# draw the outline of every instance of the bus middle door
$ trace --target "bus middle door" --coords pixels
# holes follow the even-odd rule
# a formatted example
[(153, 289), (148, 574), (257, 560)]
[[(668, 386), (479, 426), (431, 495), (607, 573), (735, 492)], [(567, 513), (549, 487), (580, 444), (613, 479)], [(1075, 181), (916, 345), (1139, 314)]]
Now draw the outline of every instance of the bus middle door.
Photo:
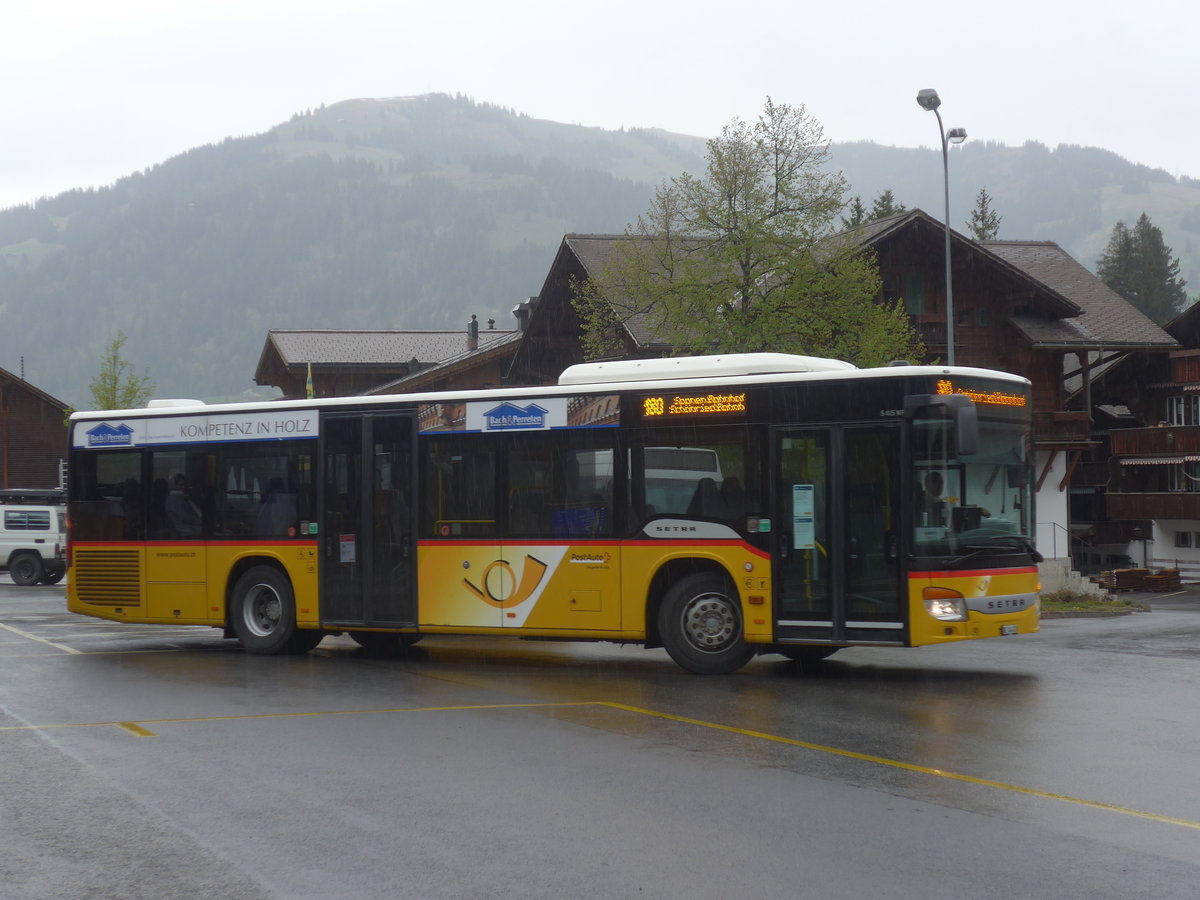
[(413, 415), (401, 412), (329, 415), (323, 422), (321, 618), (327, 624), (406, 625), (415, 624), (415, 550), (413, 516)]
[(897, 547), (899, 427), (892, 426), (846, 426), (778, 429), (776, 433), (776, 519), (780, 524), (776, 554), (776, 637), (782, 642), (901, 644), (906, 634), (901, 573)]

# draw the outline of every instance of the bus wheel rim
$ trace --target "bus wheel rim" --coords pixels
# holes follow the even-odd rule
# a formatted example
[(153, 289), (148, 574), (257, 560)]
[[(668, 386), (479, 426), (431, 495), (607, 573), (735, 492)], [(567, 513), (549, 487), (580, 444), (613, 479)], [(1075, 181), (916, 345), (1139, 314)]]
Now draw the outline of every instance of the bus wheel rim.
[(249, 631), (258, 637), (268, 637), (278, 629), (282, 616), (282, 602), (277, 592), (269, 586), (258, 585), (248, 593), (243, 613), (243, 619)]
[(718, 594), (703, 594), (692, 599), (685, 605), (682, 616), (683, 632), (689, 643), (698, 650), (713, 653), (722, 651), (734, 641), (738, 632), (738, 619), (734, 608), (727, 598)]

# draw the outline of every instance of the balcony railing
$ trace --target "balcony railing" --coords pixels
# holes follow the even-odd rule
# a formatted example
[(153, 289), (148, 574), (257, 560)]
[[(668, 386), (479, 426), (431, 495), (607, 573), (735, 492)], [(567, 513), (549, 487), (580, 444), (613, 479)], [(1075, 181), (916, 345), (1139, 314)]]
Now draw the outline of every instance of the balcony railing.
[(1151, 536), (1153, 532), (1152, 522), (1148, 520), (1135, 519), (1129, 520), (1123, 520), (1099, 522), (1090, 524), (1086, 540), (1091, 546), (1097, 546), (1128, 543), (1143, 536)]
[(1112, 455), (1120, 457), (1160, 456), (1200, 454), (1200, 426), (1160, 426), (1144, 428), (1114, 429), (1110, 434), (1110, 443)]
[(1078, 463), (1073, 472), (1070, 483), (1073, 488), (1094, 487), (1107, 487), (1111, 476), (1109, 463), (1105, 461), (1088, 461)]
[(1065, 411), (1034, 412), (1034, 439), (1039, 444), (1055, 444), (1084, 442), (1090, 440), (1090, 420), (1087, 412)]
[(1105, 501), (1108, 517), (1115, 520), (1176, 519), (1200, 519), (1200, 492), (1138, 493), (1115, 493), (1110, 491), (1106, 494)]

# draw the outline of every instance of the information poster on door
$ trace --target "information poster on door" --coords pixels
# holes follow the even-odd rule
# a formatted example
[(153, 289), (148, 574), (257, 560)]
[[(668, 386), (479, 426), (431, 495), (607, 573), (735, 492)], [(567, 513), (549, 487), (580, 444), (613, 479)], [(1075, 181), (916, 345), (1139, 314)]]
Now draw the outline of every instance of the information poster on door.
[(814, 519), (815, 499), (815, 486), (811, 484), (793, 484), (792, 512), (793, 528), (793, 549), (804, 550), (810, 550), (815, 549), (815, 523)]

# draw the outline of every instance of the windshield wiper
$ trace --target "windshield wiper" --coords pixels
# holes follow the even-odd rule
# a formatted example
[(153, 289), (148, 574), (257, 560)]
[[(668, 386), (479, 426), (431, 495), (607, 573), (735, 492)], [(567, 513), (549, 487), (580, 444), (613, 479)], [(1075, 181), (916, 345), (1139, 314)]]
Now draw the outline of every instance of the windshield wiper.
[(973, 541), (965, 546), (975, 552), (964, 557), (992, 550), (1002, 549), (1013, 550), (1022, 550), (1028, 553), (1037, 564), (1045, 559), (1037, 550), (1033, 542), (1027, 537), (1023, 535), (1005, 535), (996, 537), (986, 541)]

